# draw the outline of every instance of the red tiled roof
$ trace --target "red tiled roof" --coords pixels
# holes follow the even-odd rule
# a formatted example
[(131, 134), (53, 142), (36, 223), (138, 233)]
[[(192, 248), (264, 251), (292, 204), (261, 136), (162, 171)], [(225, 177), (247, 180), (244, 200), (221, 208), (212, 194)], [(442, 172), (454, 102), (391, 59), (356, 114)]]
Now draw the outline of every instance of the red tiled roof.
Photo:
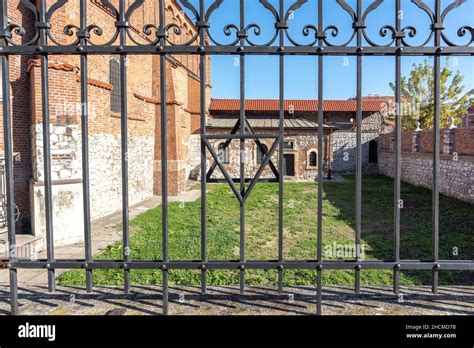
[[(324, 100), (323, 105), (324, 111), (335, 112), (357, 112), (357, 100)], [(279, 111), (279, 100), (259, 99), (247, 99), (245, 102), (245, 109), (248, 111)], [(294, 111), (318, 111), (318, 100), (285, 100), (284, 105), (284, 110), (289, 110), (291, 105)], [(240, 110), (240, 99), (213, 99), (210, 106), (210, 111), (236, 111)], [(362, 103), (362, 111), (367, 112), (380, 112), (384, 106), (384, 99), (380, 98), (370, 99), (363, 98)]]

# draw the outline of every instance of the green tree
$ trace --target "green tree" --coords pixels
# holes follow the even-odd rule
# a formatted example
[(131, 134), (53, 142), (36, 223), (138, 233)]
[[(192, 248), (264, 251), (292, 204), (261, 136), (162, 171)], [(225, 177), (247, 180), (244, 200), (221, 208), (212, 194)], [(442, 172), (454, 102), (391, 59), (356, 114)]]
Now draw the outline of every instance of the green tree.
[[(402, 119), (402, 127), (406, 130), (415, 130), (418, 121), (421, 129), (429, 129), (433, 128), (434, 112), (434, 69), (432, 64), (427, 60), (418, 64), (414, 63), (408, 77), (404, 76), (401, 79), (401, 89), (402, 103), (401, 107)], [(473, 104), (474, 88), (466, 92), (463, 83), (464, 78), (459, 71), (455, 72), (449, 69), (449, 60), (446, 58), (446, 63), (441, 67), (440, 74), (440, 127), (445, 128), (450, 126), (452, 117), (456, 126), (460, 122), (462, 117), (466, 115), (468, 108)], [(395, 85), (390, 82), (390, 86), (395, 92)]]

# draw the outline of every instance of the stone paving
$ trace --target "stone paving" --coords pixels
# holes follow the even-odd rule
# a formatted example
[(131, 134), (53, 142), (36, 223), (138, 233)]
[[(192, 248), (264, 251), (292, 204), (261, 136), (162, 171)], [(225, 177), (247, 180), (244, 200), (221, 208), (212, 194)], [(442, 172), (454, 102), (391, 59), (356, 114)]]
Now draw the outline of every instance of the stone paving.
[[(433, 295), (430, 287), (418, 287), (402, 288), (403, 302), (393, 295), (390, 287), (363, 287), (361, 296), (355, 295), (352, 288), (327, 286), (323, 290), (323, 314), (330, 315), (474, 315), (474, 286), (440, 287), (439, 294)], [(265, 287), (247, 287), (245, 295), (240, 295), (238, 287), (210, 287), (207, 295), (201, 295), (199, 287), (171, 286), (170, 291), (170, 301), (169, 314), (174, 315), (305, 315), (314, 314), (316, 310), (315, 298), (316, 294), (315, 289), (308, 287), (286, 287), (283, 295), (279, 295), (275, 288)], [(20, 288), (20, 314), (29, 315), (158, 315), (162, 312), (161, 288), (157, 286), (134, 286), (130, 295), (125, 295), (120, 287), (95, 287), (93, 293), (87, 294), (82, 287), (58, 287), (54, 294), (48, 294), (46, 286), (30, 286)], [(9, 289), (5, 286), (0, 286), (0, 314), (9, 314)]]
[[(96, 254), (103, 250), (108, 246), (118, 241), (122, 240), (122, 231), (120, 225), (122, 221), (122, 216), (121, 211), (108, 216), (92, 221), (91, 225), (92, 235), (92, 253)], [(47, 273), (41, 270), (27, 269), (18, 270), (18, 278), (19, 286), (42, 285), (47, 284)], [(60, 259), (85, 259), (84, 248), (83, 242), (55, 248), (55, 258)], [(144, 212), (157, 206), (161, 203), (161, 196), (154, 196), (136, 205), (130, 207), (129, 215), (131, 219)], [(200, 196), (200, 190), (190, 190), (177, 197), (169, 197), (169, 202), (189, 202), (197, 200)], [(9, 283), (9, 272), (5, 269), (0, 269), (0, 285)], [(38, 258), (46, 258), (45, 250), (37, 255)], [(67, 270), (56, 270), (57, 276)]]

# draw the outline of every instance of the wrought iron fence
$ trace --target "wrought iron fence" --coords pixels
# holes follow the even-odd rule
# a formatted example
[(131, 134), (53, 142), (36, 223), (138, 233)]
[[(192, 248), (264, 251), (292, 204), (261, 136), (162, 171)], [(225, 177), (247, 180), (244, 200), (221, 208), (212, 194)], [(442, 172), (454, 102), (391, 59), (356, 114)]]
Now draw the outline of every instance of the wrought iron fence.
[[(0, 158), (0, 229), (3, 229), (7, 227), (7, 214), (8, 208), (6, 187), (7, 187), (5, 167), (5, 158)], [(14, 221), (18, 221), (20, 216), (20, 212), (17, 205), (15, 203), (14, 208)], [(19, 154), (15, 154), (14, 158), (15, 157)]]
[(4, 228), (7, 226), (6, 209), (6, 187), (5, 166), (5, 161), (2, 159), (0, 159), (0, 198), (1, 202), (0, 213), (0, 228)]
[[(269, 42), (256, 44), (248, 33), (260, 34), (260, 25), (255, 23), (248, 24), (245, 17), (246, 1), (240, 0), (240, 20), (238, 24), (231, 23), (225, 26), (223, 33), (233, 41), (225, 44), (218, 41), (211, 33), (213, 15), (224, 1), (220, 0), (210, 1), (208, 6), (201, 0), (196, 8), (189, 0), (179, 0), (178, 3), (193, 15), (196, 34), (184, 43), (177, 43), (170, 39), (170, 31), (179, 36), (181, 32), (176, 24), (165, 22), (165, 0), (156, 1), (160, 24), (151, 23), (145, 26), (140, 34), (148, 39), (145, 44), (132, 36), (130, 21), (134, 12), (143, 5), (144, 0), (135, 0), (128, 8), (125, 0), (118, 0), (118, 8), (109, 0), (99, 1), (115, 17), (115, 32), (108, 42), (101, 44), (94, 43), (94, 36), (102, 36), (103, 30), (99, 25), (88, 23), (87, 0), (79, 0), (80, 26), (70, 24), (63, 28), (64, 34), (75, 38), (74, 43), (64, 44), (52, 33), (51, 17), (70, 0), (58, 0), (48, 7), (45, 0), (39, 0), (38, 7), (28, 0), (20, 0), (21, 4), (30, 11), (35, 20), (33, 37), (28, 42), (19, 44), (14, 36), (24, 36), (28, 29), (8, 22), (7, 1), (3, 1), (0, 7), (0, 55), (3, 77), (3, 117), (5, 140), (8, 235), (10, 245), (15, 245), (14, 200), (12, 154), (12, 129), (10, 116), (9, 59), (11, 55), (39, 55), (41, 61), (44, 164), (47, 258), (39, 260), (19, 260), (13, 252), (9, 260), (11, 303), (11, 314), (18, 314), (18, 295), (17, 270), (28, 268), (48, 270), (48, 291), (55, 291), (55, 269), (83, 269), (86, 274), (86, 287), (88, 292), (93, 291), (92, 280), (94, 269), (123, 269), (125, 293), (130, 292), (130, 269), (160, 269), (163, 274), (163, 313), (168, 314), (168, 272), (173, 269), (201, 270), (202, 293), (206, 292), (206, 271), (216, 269), (240, 270), (240, 290), (245, 291), (245, 271), (251, 269), (278, 270), (278, 288), (281, 293), (283, 286), (282, 279), (285, 270), (314, 270), (317, 274), (317, 315), (322, 313), (322, 273), (326, 270), (355, 270), (355, 293), (361, 293), (361, 271), (368, 269), (393, 270), (393, 292), (398, 295), (400, 286), (400, 270), (422, 270), (433, 272), (432, 291), (437, 293), (439, 272), (450, 270), (474, 270), (474, 260), (443, 260), (439, 259), (440, 101), (440, 61), (442, 56), (457, 55), (474, 55), (474, 28), (466, 24), (458, 28), (457, 35), (465, 40), (464, 44), (457, 44), (445, 33), (445, 17), (454, 9), (464, 4), (466, 0), (449, 1), (442, 11), (441, 0), (435, 0), (433, 10), (423, 0), (409, 0), (424, 12), (431, 22), (429, 39), (419, 45), (411, 45), (409, 40), (418, 34), (414, 26), (401, 26), (402, 0), (393, 0), (393, 16), (395, 25), (385, 24), (379, 31), (380, 37), (390, 37), (389, 43), (379, 44), (367, 32), (366, 17), (378, 8), (385, 0), (374, 0), (364, 9), (362, 0), (357, 0), (355, 9), (343, 0), (335, 1), (345, 12), (352, 23), (352, 34), (344, 44), (334, 44), (331, 38), (339, 36), (339, 27), (323, 22), (326, 1), (318, 0), (317, 22), (308, 24), (303, 29), (302, 35), (315, 38), (309, 43), (300, 43), (291, 35), (289, 17), (296, 11), (304, 11), (307, 0), (279, 1), (275, 8), (268, 0), (258, 0), (264, 11), (268, 11), (274, 18), (274, 34)], [(318, 156), (318, 171), (317, 248), (314, 260), (285, 261), (283, 254), (283, 175), (277, 175), (279, 187), (278, 242), (278, 260), (247, 260), (245, 252), (245, 222), (244, 215), (246, 203), (265, 166), (270, 164), (275, 172), (283, 173), (284, 91), (285, 55), (307, 55), (314, 56), (318, 67), (318, 146), (323, 149), (323, 89), (325, 57), (338, 55), (355, 56), (357, 67), (357, 123), (355, 235), (356, 257), (351, 261), (324, 260), (322, 251), (323, 221), (322, 217), (323, 185), (323, 156)], [(363, 261), (360, 252), (361, 239), (362, 129), (362, 65), (364, 56), (393, 56), (395, 61), (395, 100), (398, 106), (401, 101), (401, 58), (408, 55), (430, 56), (434, 59), (434, 95), (432, 222), (432, 259), (428, 261), (420, 260), (405, 260), (400, 257), (400, 214), (401, 150), (401, 115), (398, 107), (396, 121), (396, 163), (393, 234), (393, 256), (392, 260)], [(201, 260), (170, 260), (168, 249), (167, 117), (166, 102), (166, 57), (171, 54), (199, 55), (200, 59), (201, 146)], [(129, 253), (129, 205), (127, 147), (127, 55), (160, 55), (162, 188), (162, 260), (132, 260)], [(123, 209), (123, 260), (95, 260), (92, 255), (91, 238), (88, 148), (88, 55), (112, 54), (120, 56), (122, 181)], [(48, 130), (50, 121), (49, 105), (48, 60), (51, 55), (80, 55), (82, 160), (85, 254), (85, 260), (55, 259), (53, 240), (50, 139)], [(212, 261), (207, 259), (206, 229), (206, 185), (208, 181), (206, 156), (208, 150), (215, 161), (210, 170), (219, 166), (240, 204), (240, 254), (238, 260)], [(236, 54), (240, 56), (240, 115), (238, 123), (231, 134), (211, 135), (206, 133), (206, 55)], [(280, 125), (277, 134), (256, 134), (247, 121), (245, 113), (245, 70), (246, 56), (251, 54), (279, 56)], [(260, 149), (265, 155), (260, 168), (247, 187), (243, 167), (238, 179), (231, 178), (209, 141), (215, 139), (239, 140), (242, 151), (247, 140), (256, 141)], [(259, 144), (262, 138), (275, 139), (274, 143), (268, 151)], [(278, 148), (279, 152), (278, 171), (269, 161)]]

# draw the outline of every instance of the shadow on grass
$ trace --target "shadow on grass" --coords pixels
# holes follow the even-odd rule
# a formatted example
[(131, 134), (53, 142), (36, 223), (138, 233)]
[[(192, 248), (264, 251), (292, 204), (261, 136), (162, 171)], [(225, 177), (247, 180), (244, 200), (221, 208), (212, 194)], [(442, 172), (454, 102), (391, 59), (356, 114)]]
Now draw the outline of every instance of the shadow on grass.
[[(365, 253), (365, 259), (393, 260), (393, 249), (394, 227), (393, 219), (394, 193), (394, 180), (383, 176), (375, 175), (363, 177), (362, 182), (362, 209), (361, 232), (362, 241), (366, 244)], [(401, 220), (400, 237), (400, 251), (401, 259), (420, 260), (428, 261), (432, 259), (432, 192), (426, 188), (416, 187), (402, 182), (401, 191), (401, 198), (403, 202), (403, 208), (400, 215)], [(440, 195), (440, 231), (439, 256), (441, 260), (471, 260), (474, 256), (474, 208), (471, 204)], [(325, 182), (325, 198), (340, 211), (338, 218), (355, 230), (355, 176), (346, 176), (344, 181), (338, 182)], [(469, 271), (461, 272), (448, 271), (440, 273), (440, 284), (474, 284), (474, 278)], [(402, 275), (408, 283), (427, 285), (431, 283), (431, 271), (402, 271)]]

